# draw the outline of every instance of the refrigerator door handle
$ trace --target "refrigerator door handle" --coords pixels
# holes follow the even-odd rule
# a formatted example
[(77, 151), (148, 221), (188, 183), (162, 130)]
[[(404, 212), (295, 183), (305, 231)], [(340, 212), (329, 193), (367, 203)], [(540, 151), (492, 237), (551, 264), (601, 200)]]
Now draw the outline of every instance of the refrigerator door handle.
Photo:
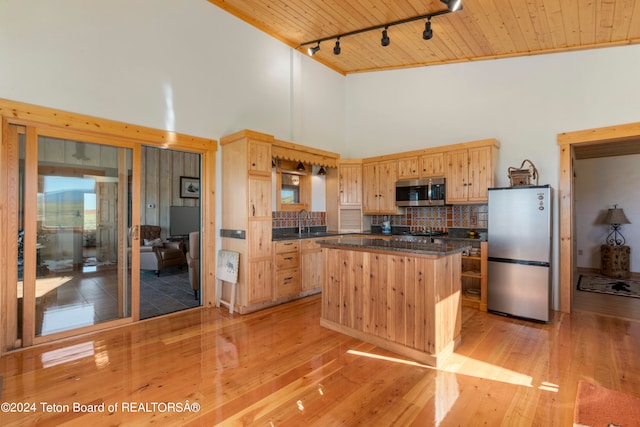
[(526, 265), (535, 266), (547, 267), (551, 264), (548, 262), (536, 261), (532, 261), (512, 259), (504, 258), (492, 257), (488, 257), (488, 261), (505, 263), (514, 264)]

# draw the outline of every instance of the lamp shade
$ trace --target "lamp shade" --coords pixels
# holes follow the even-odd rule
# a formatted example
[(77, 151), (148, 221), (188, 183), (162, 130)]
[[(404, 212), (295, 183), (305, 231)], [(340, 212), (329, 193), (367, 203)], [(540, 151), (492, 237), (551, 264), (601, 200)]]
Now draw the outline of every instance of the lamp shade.
[(605, 224), (630, 224), (630, 222), (625, 215), (623, 209), (618, 207), (608, 210), (605, 220)]

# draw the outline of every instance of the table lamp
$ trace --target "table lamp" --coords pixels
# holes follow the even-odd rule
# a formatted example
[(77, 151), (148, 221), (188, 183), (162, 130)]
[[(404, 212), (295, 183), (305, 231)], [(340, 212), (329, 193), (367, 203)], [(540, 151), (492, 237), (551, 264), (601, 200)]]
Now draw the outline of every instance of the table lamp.
[(614, 205), (614, 208), (608, 210), (607, 214), (605, 218), (605, 224), (610, 224), (611, 231), (606, 240), (609, 245), (614, 246), (620, 246), (625, 244), (625, 240), (623, 236), (620, 231), (622, 224), (630, 224), (630, 222), (625, 215), (622, 208), (617, 208), (617, 205)]

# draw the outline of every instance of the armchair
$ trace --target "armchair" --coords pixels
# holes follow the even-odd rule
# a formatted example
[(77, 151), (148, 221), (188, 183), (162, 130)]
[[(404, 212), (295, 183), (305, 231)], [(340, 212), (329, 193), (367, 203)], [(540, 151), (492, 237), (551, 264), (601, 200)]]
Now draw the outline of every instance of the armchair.
[(140, 250), (140, 270), (154, 270), (158, 277), (160, 270), (174, 266), (181, 266), (187, 263), (183, 248), (182, 242), (163, 242), (160, 236), (161, 230), (161, 226), (144, 225), (140, 225), (140, 232), (141, 243)]
[(198, 291), (200, 287), (200, 239), (199, 232), (191, 232), (189, 235), (189, 244), (188, 251), (186, 255), (189, 274), (189, 279), (194, 293), (195, 299), (198, 299)]

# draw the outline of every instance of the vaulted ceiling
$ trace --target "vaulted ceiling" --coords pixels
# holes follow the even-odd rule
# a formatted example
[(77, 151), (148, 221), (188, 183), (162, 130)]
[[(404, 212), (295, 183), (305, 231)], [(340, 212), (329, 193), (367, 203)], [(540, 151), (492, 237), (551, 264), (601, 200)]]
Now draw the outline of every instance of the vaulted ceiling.
[[(500, 58), (640, 43), (640, 0), (463, 0), (463, 10), (432, 17), (433, 38), (425, 41), (422, 36), (426, 23), (425, 19), (388, 27), (389, 46), (381, 46), (381, 29), (340, 38), (341, 54), (333, 54), (335, 39), (322, 42), (314, 59), (343, 74), (370, 71)], [(379, 25), (447, 10), (447, 6), (440, 0), (208, 0), (214, 4), (305, 54), (309, 46), (300, 46), (304, 43)]]

